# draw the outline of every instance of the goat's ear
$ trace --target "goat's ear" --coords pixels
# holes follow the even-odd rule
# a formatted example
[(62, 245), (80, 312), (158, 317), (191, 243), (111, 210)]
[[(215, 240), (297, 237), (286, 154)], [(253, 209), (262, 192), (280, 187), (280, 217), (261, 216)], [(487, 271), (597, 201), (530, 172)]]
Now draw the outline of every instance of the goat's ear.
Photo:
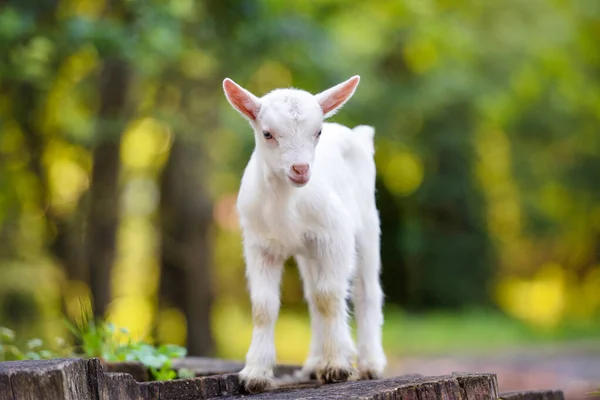
[(322, 109), (325, 118), (329, 117), (335, 114), (354, 93), (360, 81), (360, 76), (356, 75), (346, 81), (328, 89), (316, 95), (315, 96)]
[(260, 108), (260, 100), (251, 93), (234, 82), (233, 80), (226, 78), (223, 82), (223, 88), (226, 97), (230, 104), (245, 117), (252, 121), (255, 121)]

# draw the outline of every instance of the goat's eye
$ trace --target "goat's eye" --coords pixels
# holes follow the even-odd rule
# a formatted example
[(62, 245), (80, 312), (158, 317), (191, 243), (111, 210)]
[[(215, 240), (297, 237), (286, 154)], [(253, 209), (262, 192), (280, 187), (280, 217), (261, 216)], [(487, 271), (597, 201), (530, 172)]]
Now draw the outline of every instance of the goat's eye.
[(273, 137), (270, 132), (264, 131), (266, 132), (263, 132), (264, 137), (268, 140), (273, 139)]
[(318, 138), (321, 136), (322, 130), (319, 130), (317, 134), (316, 135), (317, 139)]

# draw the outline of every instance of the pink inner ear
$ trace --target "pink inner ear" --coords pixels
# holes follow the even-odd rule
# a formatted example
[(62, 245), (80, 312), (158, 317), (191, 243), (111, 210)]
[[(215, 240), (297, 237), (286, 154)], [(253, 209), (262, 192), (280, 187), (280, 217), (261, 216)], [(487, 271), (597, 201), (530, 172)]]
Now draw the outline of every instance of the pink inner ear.
[(258, 106), (248, 94), (240, 87), (231, 81), (227, 80), (224, 84), (225, 90), (230, 101), (238, 110), (250, 118), (250, 119), (255, 120), (258, 112)]
[(350, 79), (346, 82), (340, 84), (339, 88), (335, 88), (329, 96), (321, 103), (321, 107), (323, 111), (323, 114), (327, 114), (331, 111), (337, 108), (345, 102), (354, 91), (359, 81), (359, 77), (355, 77)]

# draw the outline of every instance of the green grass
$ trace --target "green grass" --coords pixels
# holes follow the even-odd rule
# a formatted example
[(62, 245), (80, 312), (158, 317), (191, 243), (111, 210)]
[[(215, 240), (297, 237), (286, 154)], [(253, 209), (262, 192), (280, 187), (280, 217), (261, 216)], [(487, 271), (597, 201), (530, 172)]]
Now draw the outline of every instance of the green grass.
[[(537, 328), (498, 312), (486, 310), (475, 310), (459, 312), (436, 312), (417, 314), (410, 314), (396, 308), (388, 307), (385, 311), (385, 322), (383, 328), (383, 337), (385, 352), (391, 357), (399, 357), (411, 355), (461, 354), (495, 352), (505, 349), (512, 349), (524, 346), (533, 347), (540, 345), (582, 340), (594, 340), (600, 348), (600, 321), (567, 321), (552, 329)], [(248, 349), (252, 335), (252, 323), (250, 310), (230, 305), (222, 305), (217, 307), (213, 316), (213, 328), (219, 357), (242, 360)], [(283, 306), (274, 331), (278, 361), (288, 363), (302, 363), (307, 358), (311, 336), (309, 317), (305, 311), (291, 310)]]
[(478, 353), (492, 351), (524, 345), (530, 345), (582, 340), (597, 340), (600, 345), (600, 320), (583, 322), (567, 321), (554, 328), (536, 328), (497, 312), (489, 311), (469, 311), (457, 313), (445, 313), (441, 312), (413, 315), (388, 308), (383, 332), (384, 348), (393, 355), (422, 355), (459, 352)]

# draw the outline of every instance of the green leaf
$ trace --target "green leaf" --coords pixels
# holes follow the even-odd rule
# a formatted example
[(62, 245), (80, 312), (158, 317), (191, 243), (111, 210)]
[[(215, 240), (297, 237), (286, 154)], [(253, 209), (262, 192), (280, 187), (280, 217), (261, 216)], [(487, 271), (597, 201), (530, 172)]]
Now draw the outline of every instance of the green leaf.
[(66, 346), (66, 340), (60, 337), (56, 337), (55, 339), (55, 343), (57, 347), (62, 348)]
[(72, 322), (65, 318), (64, 321), (64, 323), (67, 328), (76, 338), (81, 339), (82, 335), (81, 330), (76, 327)]
[(24, 355), (23, 354), (16, 346), (12, 345), (5, 345), (4, 347), (7, 354), (12, 354), (16, 359), (20, 360), (24, 359)]
[(139, 360), (141, 362), (145, 365), (149, 367), (158, 368), (160, 368), (169, 360), (167, 356), (160, 354), (153, 354), (146, 353), (142, 354)]
[(54, 358), (54, 357), (53, 353), (47, 350), (43, 350), (39, 352), (39, 356), (40, 355), (42, 359), (49, 359)]
[(116, 328), (114, 324), (112, 323), (107, 323), (106, 325), (106, 329), (109, 334), (113, 334), (116, 330)]
[(180, 368), (177, 373), (178, 377), (184, 379), (195, 378), (195, 373), (191, 369), (185, 368)]
[(187, 349), (181, 346), (170, 344), (166, 344), (168, 345), (163, 345), (159, 347), (159, 352), (168, 356), (171, 358), (182, 358), (186, 356), (187, 354)]
[(41, 347), (43, 345), (43, 341), (42, 340), (38, 338), (36, 338), (29, 340), (27, 343), (27, 347), (31, 350)]
[(24, 357), (28, 360), (40, 360), (41, 358), (40, 354), (36, 353), (38, 352), (29, 351), (31, 352), (27, 352)]
[(165, 375), (164, 380), (172, 380), (176, 378), (177, 376), (177, 375), (176, 371), (170, 369), (165, 371)]
[(158, 370), (154, 368), (150, 368), (151, 373), (153, 376), (155, 380), (163, 381), (175, 379), (177, 377), (177, 373), (173, 370), (168, 368), (162, 368)]
[(12, 330), (4, 327), (0, 327), (0, 341), (7, 342), (12, 342), (15, 338), (15, 332)]

